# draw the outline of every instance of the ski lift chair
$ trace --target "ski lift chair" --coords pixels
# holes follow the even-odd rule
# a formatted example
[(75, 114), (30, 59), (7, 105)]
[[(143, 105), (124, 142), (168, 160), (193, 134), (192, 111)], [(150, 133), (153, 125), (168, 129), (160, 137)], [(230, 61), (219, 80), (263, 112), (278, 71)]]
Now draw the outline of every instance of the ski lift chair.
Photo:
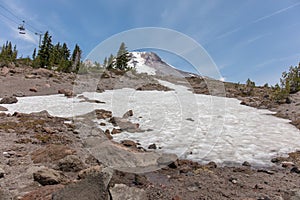
[(22, 23), (23, 22), (22, 24), (18, 26), (19, 32), (19, 34), (26, 34), (25, 31), (25, 25), (24, 27), (25, 22), (23, 19)]

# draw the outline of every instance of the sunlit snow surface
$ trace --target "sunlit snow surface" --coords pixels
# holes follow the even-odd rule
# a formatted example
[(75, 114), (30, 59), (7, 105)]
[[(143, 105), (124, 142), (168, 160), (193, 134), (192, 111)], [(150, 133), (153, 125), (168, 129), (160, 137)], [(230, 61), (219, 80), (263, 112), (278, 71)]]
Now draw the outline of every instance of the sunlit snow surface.
[(154, 75), (156, 74), (156, 70), (155, 69), (150, 67), (145, 64), (145, 59), (141, 57), (144, 52), (131, 52), (132, 56), (133, 56), (132, 61), (130, 64), (129, 62), (129, 66), (135, 68), (138, 74), (139, 73), (145, 73), (149, 75)]
[(176, 90), (165, 92), (155, 91), (136, 91), (132, 89), (125, 89), (109, 91), (102, 93), (83, 93), (83, 95), (91, 99), (97, 99), (106, 102), (106, 104), (100, 104), (81, 102), (80, 98), (67, 98), (61, 95), (56, 95), (18, 98), (18, 104), (3, 105), (8, 108), (10, 113), (17, 111), (27, 113), (46, 110), (52, 115), (64, 117), (70, 117), (86, 113), (98, 108), (106, 109), (113, 111), (113, 116), (122, 116), (127, 110), (132, 109), (135, 115), (130, 120), (140, 124), (141, 128), (148, 131), (140, 133), (123, 133), (118, 135), (114, 135), (114, 139), (118, 141), (125, 139), (139, 141), (144, 148), (153, 143), (160, 147), (163, 152), (175, 153), (179, 156), (197, 161), (204, 162), (213, 161), (224, 164), (239, 163), (246, 161), (258, 166), (262, 165), (266, 166), (271, 164), (270, 159), (275, 156), (284, 154), (295, 150), (300, 149), (300, 132), (286, 120), (272, 116), (272, 113), (266, 110), (260, 110), (245, 106), (240, 105), (238, 100), (233, 99), (194, 94), (189, 91), (184, 87), (171, 84), (171, 83), (164, 82), (162, 83)]

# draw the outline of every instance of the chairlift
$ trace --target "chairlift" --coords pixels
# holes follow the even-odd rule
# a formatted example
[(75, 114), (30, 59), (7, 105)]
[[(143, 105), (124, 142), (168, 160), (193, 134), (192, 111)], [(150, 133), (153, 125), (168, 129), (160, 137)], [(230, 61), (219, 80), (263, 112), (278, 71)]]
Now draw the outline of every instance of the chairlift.
[(23, 19), (22, 23), (23, 22), (22, 24), (18, 26), (19, 32), (19, 34), (26, 34), (25, 31), (25, 27), (24, 26), (25, 22)]

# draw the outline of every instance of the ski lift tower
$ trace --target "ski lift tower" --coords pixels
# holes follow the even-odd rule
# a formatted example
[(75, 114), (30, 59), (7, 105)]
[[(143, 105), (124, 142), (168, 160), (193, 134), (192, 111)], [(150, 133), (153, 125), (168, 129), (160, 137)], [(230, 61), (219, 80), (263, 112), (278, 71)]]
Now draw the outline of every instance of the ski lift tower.
[(43, 34), (41, 33), (43, 32), (34, 32), (36, 33), (34, 34), (39, 36), (39, 49), (41, 46), (41, 38)]

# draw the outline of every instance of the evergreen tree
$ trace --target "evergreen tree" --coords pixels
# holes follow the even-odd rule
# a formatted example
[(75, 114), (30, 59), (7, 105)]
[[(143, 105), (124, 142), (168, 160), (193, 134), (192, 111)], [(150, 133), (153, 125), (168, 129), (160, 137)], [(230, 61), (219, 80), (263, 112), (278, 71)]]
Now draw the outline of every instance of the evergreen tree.
[(16, 45), (15, 44), (12, 52), (12, 61), (15, 61), (17, 59), (17, 55), (18, 53)]
[(62, 58), (61, 52), (62, 47), (59, 42), (54, 46), (53, 47), (51, 52), (51, 56), (50, 60), (51, 66), (58, 66)]
[(103, 67), (106, 68), (107, 66), (108, 60), (107, 62), (107, 58), (106, 56), (103, 63)]
[(72, 67), (71, 71), (76, 72), (78, 71), (80, 66), (81, 60), (81, 56), (82, 52), (79, 46), (77, 45), (79, 44), (76, 44), (73, 51), (72, 56), (72, 60), (71, 58), (72, 63)]
[(71, 72), (72, 64), (70, 60), (69, 61), (70, 54), (70, 50), (68, 48), (66, 43), (63, 43), (63, 44), (59, 50), (59, 57), (60, 59), (59, 64), (58, 71), (69, 72)]
[(36, 58), (36, 49), (35, 47), (32, 55), (32, 60), (35, 60)]
[(70, 56), (70, 50), (68, 48), (66, 43), (63, 43), (63, 45), (61, 49), (61, 55), (63, 60), (68, 60)]
[(108, 71), (109, 70), (114, 68), (115, 64), (115, 59), (113, 55), (111, 54), (109, 58), (108, 57), (107, 66)]
[(50, 62), (50, 58), (52, 51), (52, 36), (50, 36), (48, 30), (44, 35), (41, 46), (38, 53), (39, 61), (39, 66), (41, 67), (45, 67), (49, 69), (51, 69)]
[(128, 52), (124, 42), (122, 42), (118, 51), (116, 59), (116, 69), (123, 70), (127, 70), (128, 68), (128, 63), (130, 60), (130, 56), (129, 52)]
[(2, 47), (0, 54), (0, 58), (5, 61), (8, 62), (13, 62), (15, 61), (17, 57), (17, 53), (18, 53), (16, 45), (13, 47), (12, 48), (12, 43), (7, 41), (6, 42)]

